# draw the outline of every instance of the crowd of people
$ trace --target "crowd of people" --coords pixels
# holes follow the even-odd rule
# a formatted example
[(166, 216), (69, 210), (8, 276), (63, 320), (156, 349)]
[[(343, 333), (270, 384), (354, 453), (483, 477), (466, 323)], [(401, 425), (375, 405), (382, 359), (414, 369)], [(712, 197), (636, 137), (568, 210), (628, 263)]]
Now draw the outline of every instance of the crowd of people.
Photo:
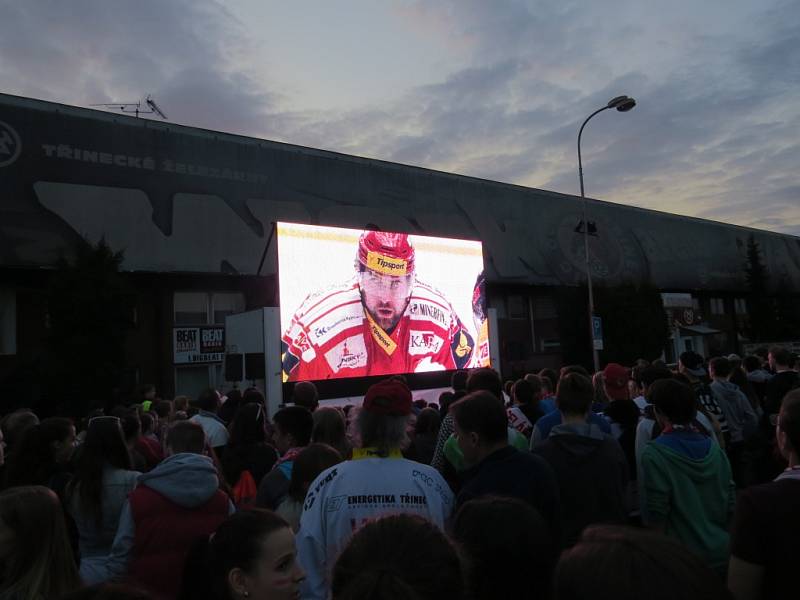
[(321, 406), (313, 382), (295, 383), (291, 402), (269, 417), (263, 395), (257, 389), (203, 392), (196, 398), (159, 399), (153, 386), (143, 388), (139, 403), (91, 413), (81, 420), (39, 416), (24, 408), (3, 416), (0, 437), (0, 599), (90, 599), (431, 599), (477, 600), (501, 598), (576, 600), (629, 599), (786, 599), (798, 596), (792, 565), (795, 542), (800, 536), (800, 383), (796, 358), (778, 346), (761, 355), (705, 358), (686, 351), (675, 366), (641, 360), (630, 367), (612, 363), (593, 375), (580, 366), (545, 369), (505, 383), (489, 368), (456, 371), (437, 404), (414, 399), (403, 377), (389, 377), (367, 388), (361, 406)]

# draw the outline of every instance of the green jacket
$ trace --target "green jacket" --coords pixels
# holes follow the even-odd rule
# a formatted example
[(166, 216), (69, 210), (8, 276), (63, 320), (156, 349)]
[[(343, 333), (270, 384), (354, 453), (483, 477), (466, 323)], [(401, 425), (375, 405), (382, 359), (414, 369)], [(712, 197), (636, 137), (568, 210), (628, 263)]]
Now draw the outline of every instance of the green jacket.
[(647, 521), (654, 524), (664, 523), (666, 534), (676, 538), (715, 569), (724, 569), (729, 559), (729, 537), (728, 528), (735, 504), (735, 486), (732, 480), (730, 463), (718, 444), (712, 443), (708, 454), (702, 459), (694, 460), (652, 440), (647, 445), (642, 456), (642, 502)]

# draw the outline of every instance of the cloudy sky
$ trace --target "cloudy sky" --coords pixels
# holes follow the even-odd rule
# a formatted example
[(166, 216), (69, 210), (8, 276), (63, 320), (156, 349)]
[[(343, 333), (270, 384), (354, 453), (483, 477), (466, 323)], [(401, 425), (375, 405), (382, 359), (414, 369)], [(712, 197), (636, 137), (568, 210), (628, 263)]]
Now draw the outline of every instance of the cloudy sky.
[(581, 121), (616, 95), (634, 96), (639, 104), (631, 113), (603, 112), (584, 131), (583, 148), (587, 195), (605, 200), (800, 235), (800, 2), (796, 0), (603, 0), (427, 0), (234, 0), (38, 1), (0, 0), (0, 91), (76, 105), (135, 100), (150, 92), (173, 122), (299, 144), (573, 194), (578, 194), (575, 141)]

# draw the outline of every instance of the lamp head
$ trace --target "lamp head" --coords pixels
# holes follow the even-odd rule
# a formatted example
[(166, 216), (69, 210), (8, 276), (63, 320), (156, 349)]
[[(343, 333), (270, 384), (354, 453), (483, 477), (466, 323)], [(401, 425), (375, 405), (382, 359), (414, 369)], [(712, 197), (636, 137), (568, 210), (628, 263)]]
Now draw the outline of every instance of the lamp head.
[(627, 96), (618, 96), (609, 101), (606, 108), (616, 108), (620, 112), (626, 112), (630, 110), (636, 106), (636, 102), (634, 99)]

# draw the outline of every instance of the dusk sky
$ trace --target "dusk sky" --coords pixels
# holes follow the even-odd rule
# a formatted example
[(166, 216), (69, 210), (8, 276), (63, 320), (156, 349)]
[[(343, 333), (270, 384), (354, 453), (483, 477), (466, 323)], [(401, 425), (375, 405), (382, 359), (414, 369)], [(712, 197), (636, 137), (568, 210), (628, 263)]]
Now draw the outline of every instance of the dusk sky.
[(609, 201), (800, 235), (800, 2), (796, 0), (619, 0), (591, 1), (432, 0), (425, 2), (377, 0), (239, 0), (221, 3), (196, 0), (0, 1), (0, 92), (83, 106), (105, 102), (134, 101), (151, 93), (172, 122), (303, 145), (578, 195), (576, 140), (581, 121), (615, 95), (633, 95), (639, 105), (627, 114), (607, 111), (594, 118), (584, 132), (583, 149), (587, 196)]

